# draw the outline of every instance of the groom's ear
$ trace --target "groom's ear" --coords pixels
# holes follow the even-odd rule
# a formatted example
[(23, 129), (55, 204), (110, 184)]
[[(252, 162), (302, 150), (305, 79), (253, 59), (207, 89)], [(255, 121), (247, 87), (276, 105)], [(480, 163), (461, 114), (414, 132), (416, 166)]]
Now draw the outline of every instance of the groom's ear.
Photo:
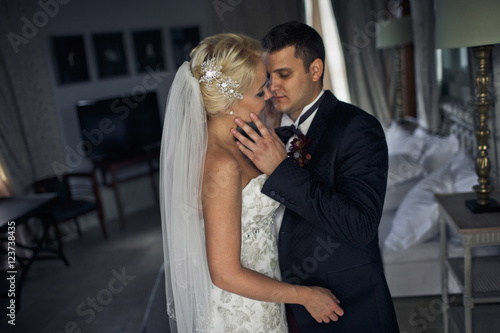
[(323, 74), (324, 66), (323, 62), (320, 58), (316, 58), (311, 64), (309, 68), (310, 73), (312, 73), (312, 78), (314, 82), (320, 81)]

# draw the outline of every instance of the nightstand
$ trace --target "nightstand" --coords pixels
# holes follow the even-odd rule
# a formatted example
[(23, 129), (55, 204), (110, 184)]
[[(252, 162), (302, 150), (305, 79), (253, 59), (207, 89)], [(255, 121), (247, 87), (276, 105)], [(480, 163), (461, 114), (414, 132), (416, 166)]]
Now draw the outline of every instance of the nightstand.
[[(443, 327), (445, 333), (449, 333), (449, 322), (453, 324), (456, 331), (469, 333), (476, 332), (500, 332), (500, 304), (493, 304), (500, 302), (500, 256), (472, 257), (471, 252), (473, 247), (500, 245), (500, 213), (489, 213), (473, 214), (465, 205), (465, 199), (475, 199), (476, 193), (460, 193), (458, 194), (440, 194), (436, 195), (440, 213), (442, 288), (443, 314)], [(448, 291), (448, 272), (456, 276), (462, 289), (463, 297), (463, 306), (454, 306), (450, 307)], [(448, 258), (447, 226), (462, 239), (464, 250), (464, 258)], [(500, 202), (500, 192), (494, 192), (491, 196)]]

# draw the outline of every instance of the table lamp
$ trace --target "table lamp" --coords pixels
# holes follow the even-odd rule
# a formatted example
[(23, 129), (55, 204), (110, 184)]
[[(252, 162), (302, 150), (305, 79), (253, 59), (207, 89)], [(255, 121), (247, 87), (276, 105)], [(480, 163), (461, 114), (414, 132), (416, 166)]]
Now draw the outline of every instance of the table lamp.
[[(404, 16), (400, 18), (382, 21), (378, 22), (376, 26), (377, 30), (376, 35), (376, 48), (381, 49), (395, 47), (400, 47), (413, 42), (410, 16)], [(395, 98), (396, 118), (403, 118), (403, 113), (402, 78), (401, 47), (397, 51), (395, 59), (395, 93)]]
[(436, 47), (441, 49), (448, 48), (473, 47), (474, 54), (478, 61), (479, 67), (476, 77), (476, 93), (474, 98), (475, 114), (477, 121), (475, 130), (478, 152), (476, 163), (476, 171), (479, 183), (473, 187), (478, 200), (467, 200), (466, 205), (473, 213), (494, 212), (500, 212), (500, 204), (489, 196), (493, 188), (489, 185), (490, 162), (488, 155), (488, 141), (490, 133), (487, 124), (489, 110), (494, 101), (489, 91), (490, 85), (489, 61), (493, 44), (500, 43), (500, 0), (435, 0), (435, 27)]
[(411, 21), (410, 16), (402, 16), (404, 17), (388, 20), (378, 22), (377, 28), (376, 47), (379, 48), (383, 48), (399, 46), (412, 43), (412, 36)]

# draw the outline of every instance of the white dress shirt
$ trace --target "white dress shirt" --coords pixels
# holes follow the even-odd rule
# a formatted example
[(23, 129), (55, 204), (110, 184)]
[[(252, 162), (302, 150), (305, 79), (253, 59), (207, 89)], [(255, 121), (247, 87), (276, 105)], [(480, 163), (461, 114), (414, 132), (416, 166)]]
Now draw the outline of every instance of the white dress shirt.
[[(323, 88), (315, 100), (309, 104), (305, 106), (298, 117), (294, 123), (288, 114), (283, 115), (281, 119), (281, 126), (288, 126), (293, 124), (297, 127), (301, 117), (305, 110), (307, 111), (324, 93)], [(279, 238), (279, 231), (282, 223), (284, 212), (286, 207), (281, 204), (276, 211), (274, 218), (274, 222), (277, 238)], [(306, 135), (319, 107), (297, 128), (304, 134)], [(288, 141), (286, 145), (287, 152), (291, 145), (291, 141), (298, 136), (295, 133)]]

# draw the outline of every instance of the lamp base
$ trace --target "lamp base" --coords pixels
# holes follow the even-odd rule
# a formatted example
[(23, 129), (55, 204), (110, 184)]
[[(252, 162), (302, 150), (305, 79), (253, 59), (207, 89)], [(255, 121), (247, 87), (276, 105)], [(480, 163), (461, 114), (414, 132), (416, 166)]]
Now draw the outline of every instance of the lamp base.
[(481, 205), (477, 203), (477, 200), (466, 200), (465, 203), (472, 213), (476, 214), (485, 213), (493, 213), (500, 212), (500, 204), (495, 200), (489, 197), (489, 201), (487, 205)]

